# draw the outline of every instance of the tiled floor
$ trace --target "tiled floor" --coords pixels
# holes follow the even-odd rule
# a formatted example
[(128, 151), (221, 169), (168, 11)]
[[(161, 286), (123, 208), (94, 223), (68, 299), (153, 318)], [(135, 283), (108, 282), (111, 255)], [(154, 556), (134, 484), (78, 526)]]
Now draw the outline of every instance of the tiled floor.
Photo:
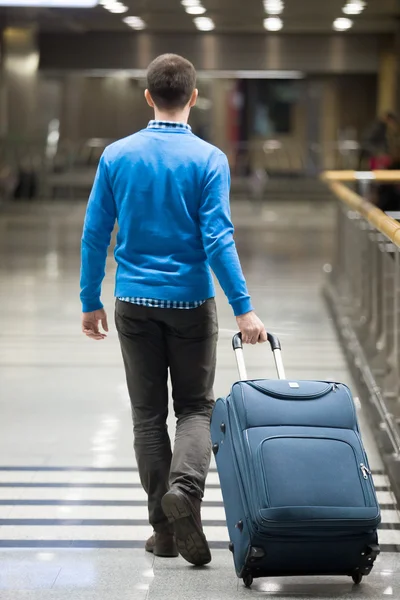
[[(149, 533), (145, 496), (141, 490), (133, 456), (130, 410), (116, 335), (113, 330), (103, 344), (92, 343), (79, 334), (80, 309), (78, 295), (79, 243), (84, 205), (16, 205), (0, 215), (0, 600), (65, 600), (169, 600), (224, 600), (254, 596), (370, 598), (400, 597), (400, 519), (382, 464), (363, 414), (363, 399), (356, 400), (383, 515), (383, 526), (379, 534), (383, 551), (371, 576), (356, 590), (346, 578), (263, 579), (255, 582), (251, 593), (236, 579), (227, 545), (222, 499), (214, 463), (210, 473), (203, 510), (205, 528), (213, 549), (213, 562), (208, 568), (195, 570), (181, 560), (154, 559), (143, 552), (143, 543)], [(281, 336), (287, 373), (297, 378), (328, 378), (352, 383), (319, 290), (330, 255), (334, 214), (330, 207), (301, 204), (266, 205), (263, 215), (255, 215), (247, 203), (233, 205), (240, 254), (257, 310), (269, 328)], [(218, 293), (221, 332), (216, 394), (225, 394), (237, 375), (230, 340), (236, 325), (224, 297)], [(275, 376), (271, 356), (266, 346), (246, 349), (250, 376)], [(111, 258), (103, 295), (110, 315), (113, 311), (113, 263)], [(175, 426), (170, 418), (171, 433)]]

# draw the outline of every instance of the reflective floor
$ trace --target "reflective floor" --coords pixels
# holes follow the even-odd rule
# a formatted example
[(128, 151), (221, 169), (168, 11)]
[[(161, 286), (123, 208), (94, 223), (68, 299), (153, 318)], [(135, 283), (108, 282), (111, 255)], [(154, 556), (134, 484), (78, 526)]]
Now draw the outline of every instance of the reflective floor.
[[(222, 499), (214, 463), (210, 472), (203, 510), (204, 526), (214, 552), (212, 565), (196, 570), (180, 559), (168, 560), (145, 555), (142, 544), (149, 534), (145, 496), (140, 486), (132, 450), (131, 416), (116, 333), (113, 329), (104, 343), (91, 342), (80, 335), (78, 285), (80, 232), (84, 211), (84, 204), (49, 204), (15, 205), (0, 214), (0, 600), (92, 600), (99, 599), (220, 600), (256, 596), (331, 598), (335, 597), (380, 598), (387, 595), (400, 600), (400, 517), (373, 438), (365, 422), (362, 398), (356, 400), (383, 515), (380, 539), (383, 551), (373, 572), (357, 590), (347, 578), (296, 578), (255, 580), (251, 593), (236, 579), (228, 549)], [(254, 212), (249, 203), (232, 204), (239, 250), (257, 311), (270, 329), (281, 336), (287, 373), (297, 378), (334, 379), (352, 384), (320, 291), (325, 269), (329, 271), (334, 213), (331, 206), (311, 204), (268, 203), (261, 212)], [(237, 373), (229, 340), (235, 331), (235, 321), (222, 294), (218, 292), (220, 326), (219, 363), (215, 394), (226, 394)], [(246, 348), (249, 376), (274, 376), (273, 362), (267, 347)], [(111, 256), (103, 296), (111, 318), (113, 310), (113, 261)], [(171, 414), (170, 429), (173, 434), (174, 424)]]

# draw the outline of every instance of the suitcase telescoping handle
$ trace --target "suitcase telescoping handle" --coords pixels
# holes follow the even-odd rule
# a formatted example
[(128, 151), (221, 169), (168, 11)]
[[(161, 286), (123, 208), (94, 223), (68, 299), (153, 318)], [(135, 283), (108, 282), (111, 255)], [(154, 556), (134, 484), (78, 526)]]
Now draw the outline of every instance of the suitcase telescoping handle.
[[(267, 337), (271, 347), (274, 357), (277, 373), (279, 379), (286, 379), (282, 358), (280, 339), (273, 334), (267, 332)], [(248, 379), (244, 358), (242, 338), (241, 333), (237, 333), (233, 338), (232, 342), (235, 353), (238, 369), (240, 380), (243, 381)]]

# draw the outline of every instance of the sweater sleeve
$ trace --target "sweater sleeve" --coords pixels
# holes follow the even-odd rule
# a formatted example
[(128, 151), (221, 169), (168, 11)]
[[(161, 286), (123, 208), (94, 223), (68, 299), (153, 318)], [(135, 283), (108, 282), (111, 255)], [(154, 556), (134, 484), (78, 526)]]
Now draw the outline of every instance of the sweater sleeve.
[(230, 173), (227, 158), (223, 153), (214, 154), (209, 162), (201, 198), (199, 217), (203, 243), (210, 265), (231, 305), (236, 316), (247, 313), (252, 310), (251, 300), (249, 295), (237, 252), (233, 236), (234, 229), (231, 221), (229, 201), (230, 183)]
[(104, 278), (107, 252), (116, 218), (116, 208), (107, 170), (104, 154), (101, 158), (89, 200), (84, 225), (81, 249), (81, 299), (83, 312), (89, 312), (101, 309), (103, 305), (100, 299), (102, 282)]

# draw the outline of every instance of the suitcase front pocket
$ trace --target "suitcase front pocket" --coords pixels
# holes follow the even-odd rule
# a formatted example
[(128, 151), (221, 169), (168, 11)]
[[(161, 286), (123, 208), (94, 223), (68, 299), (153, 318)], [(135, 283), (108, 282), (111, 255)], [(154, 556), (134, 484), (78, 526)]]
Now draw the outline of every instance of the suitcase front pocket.
[(258, 482), (262, 508), (260, 514), (262, 521), (268, 520), (268, 526), (292, 526), (295, 522), (297, 527), (338, 526), (341, 521), (346, 527), (372, 520), (375, 525), (379, 515), (374, 496), (370, 474), (360, 454), (356, 450), (358, 442), (355, 435), (355, 448), (347, 441), (336, 438), (297, 436), (273, 436), (264, 440), (259, 446), (256, 459), (263, 475)]

